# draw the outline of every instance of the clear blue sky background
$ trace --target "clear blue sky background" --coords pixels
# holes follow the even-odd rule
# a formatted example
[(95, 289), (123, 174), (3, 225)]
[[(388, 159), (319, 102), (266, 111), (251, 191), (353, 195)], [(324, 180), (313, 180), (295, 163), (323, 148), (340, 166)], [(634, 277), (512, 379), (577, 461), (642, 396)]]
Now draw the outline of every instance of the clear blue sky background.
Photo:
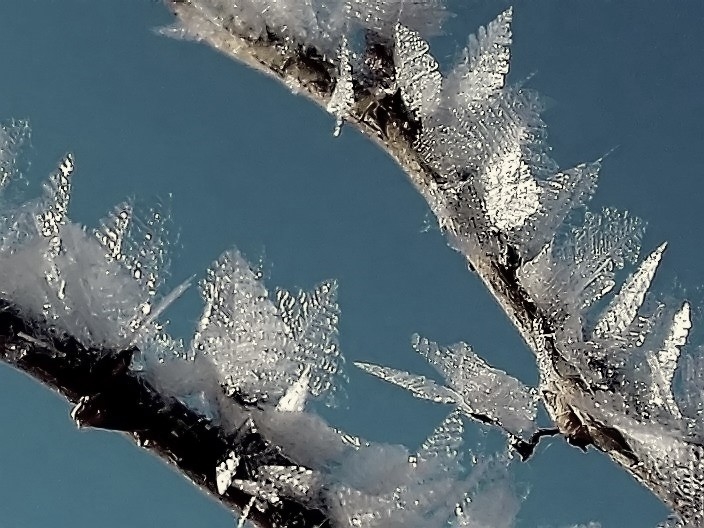
[[(424, 233), (429, 218), (425, 205), (393, 163), (349, 128), (333, 139), (331, 117), (282, 87), (201, 45), (157, 37), (151, 29), (171, 21), (160, 2), (144, 0), (1, 0), (0, 5), (0, 117), (30, 118), (33, 129), (29, 194), (33, 194), (64, 152), (73, 151), (78, 164), (72, 218), (93, 225), (104, 212), (126, 197), (172, 196), (174, 222), (180, 230), (173, 254), (172, 285), (203, 269), (225, 249), (236, 243), (252, 260), (265, 257), (269, 286), (309, 288), (326, 277), (340, 280), (341, 343), (348, 360), (376, 361), (428, 374), (433, 373), (407, 346), (415, 331), (446, 344), (465, 339), (491, 362), (534, 384), (537, 375), (530, 355), (500, 311), (435, 229)], [(605, 164), (596, 204), (626, 208), (650, 222), (647, 250), (666, 239), (671, 243), (658, 284), (667, 292), (684, 290), (700, 306), (704, 177), (704, 104), (701, 97), (704, 6), (699, 0), (662, 1), (538, 0), (515, 5), (513, 79), (520, 81), (535, 72), (528, 84), (545, 94), (553, 154), (562, 165), (593, 159), (618, 146)], [(0, 528), (232, 527), (228, 513), (158, 461), (113, 433), (75, 430), (65, 403), (22, 375), (2, 367), (0, 379)], [(518, 485), (531, 491), (521, 511), (520, 527), (545, 527), (597, 520), (606, 528), (651, 527), (665, 516), (665, 508), (601, 455), (580, 453), (557, 440), (541, 448), (534, 460), (516, 471)], [(336, 425), (375, 440), (401, 442), (414, 449), (442, 418), (446, 410), (427, 404), (350, 369), (347, 407), (325, 413)], [(466, 0), (456, 5), (445, 36), (435, 42), (440, 60), (448, 64), (467, 35), (502, 11), (505, 2)], [(197, 293), (192, 290), (170, 314), (174, 334), (188, 336), (200, 311)]]

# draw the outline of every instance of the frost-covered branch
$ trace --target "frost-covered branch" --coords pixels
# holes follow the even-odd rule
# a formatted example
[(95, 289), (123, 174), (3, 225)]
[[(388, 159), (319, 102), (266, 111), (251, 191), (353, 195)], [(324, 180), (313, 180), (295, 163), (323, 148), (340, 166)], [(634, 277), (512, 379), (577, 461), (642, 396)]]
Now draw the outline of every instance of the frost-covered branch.
[[(303, 0), (276, 3), (266, 9), (256, 0), (234, 4), (217, 0), (169, 0), (178, 22), (170, 34), (203, 41), (236, 59), (278, 79), (332, 112), (338, 123), (348, 123), (373, 140), (399, 163), (433, 210), (452, 247), (461, 253), (497, 300), (534, 354), (542, 377), (537, 391), (555, 426), (571, 445), (599, 448), (667, 503), (688, 527), (704, 524), (704, 454), (701, 425), (696, 413), (682, 412), (680, 398), (672, 388), (675, 369), (691, 325), (689, 304), (672, 307), (656, 299), (649, 287), (665, 247), (656, 248), (604, 307), (607, 295), (617, 287), (617, 272), (636, 264), (643, 228), (641, 220), (614, 209), (587, 211), (584, 206), (594, 191), (602, 159), (561, 170), (549, 155), (539, 99), (528, 89), (506, 85), (510, 54), (512, 10), (505, 12), (470, 39), (462, 60), (450, 71), (442, 72), (424, 37), (438, 29), (442, 10), (436, 3), (331, 2), (324, 8)], [(449, 387), (428, 384), (377, 366), (364, 368), (410, 389), (415, 394), (472, 409), (468, 415), (494, 412), (492, 422), (504, 423), (491, 402), (479, 403), (471, 376), (458, 382), (469, 393), (465, 395), (443, 369)], [(472, 352), (454, 347), (449, 355), (455, 367)], [(491, 368), (469, 358), (474, 369)], [(528, 416), (524, 406), (516, 414)]]
[[(41, 198), (19, 204), (3, 202), (0, 229), (0, 359), (56, 390), (74, 404), (70, 415), (77, 425), (121, 432), (141, 446), (164, 458), (202, 489), (206, 490), (239, 516), (239, 527), (247, 521), (266, 528), (321, 527), (478, 526), (492, 494), (508, 504), (502, 516), (511, 523), (518, 503), (503, 482), (508, 461), (505, 457), (480, 461), (463, 456), (460, 413), (452, 412), (415, 455), (403, 447), (372, 443), (332, 427), (310, 409), (310, 401), (333, 402), (344, 375), (337, 330), (339, 316), (336, 282), (324, 281), (310, 292), (267, 291), (260, 271), (233, 248), (216, 260), (199, 284), (205, 307), (190, 343), (173, 340), (162, 328), (159, 315), (189, 287), (190, 279), (165, 294), (167, 216), (157, 207), (142, 213), (131, 204), (120, 204), (92, 231), (69, 220), (74, 157), (67, 154), (44, 188)], [(7, 181), (20, 176), (14, 164), (16, 140), (27, 124), (11, 122), (0, 131), (0, 152)]]

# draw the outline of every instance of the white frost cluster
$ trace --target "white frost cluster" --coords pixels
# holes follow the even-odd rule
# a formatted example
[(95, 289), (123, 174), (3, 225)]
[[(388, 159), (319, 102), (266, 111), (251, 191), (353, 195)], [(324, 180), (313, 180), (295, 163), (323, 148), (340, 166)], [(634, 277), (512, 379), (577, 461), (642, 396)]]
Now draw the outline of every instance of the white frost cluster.
[[(362, 527), (419, 526), (485, 526), (474, 522), (483, 515), (475, 504), (491, 503), (486, 494), (499, 494), (512, 506), (501, 512), (501, 525), (511, 526), (518, 503), (505, 483), (505, 461), (476, 463), (469, 474), (462, 465), (462, 423), (457, 412), (451, 414), (412, 457), (405, 448), (371, 443), (332, 428), (306, 408), (309, 400), (333, 395), (341, 374), (342, 360), (337, 339), (338, 311), (335, 282), (323, 282), (311, 292), (278, 291), (271, 297), (261, 281), (261, 274), (235, 250), (225, 252), (211, 267), (199, 285), (206, 305), (191, 344), (185, 345), (166, 336), (157, 320), (164, 306), (174, 300), (186, 286), (160, 297), (165, 249), (164, 214), (152, 210), (145, 220), (137, 219), (130, 204), (119, 204), (92, 232), (71, 222), (68, 216), (74, 160), (69, 154), (50, 178), (40, 199), (4, 211), (0, 242), (0, 294), (27, 317), (80, 340), (85, 346), (117, 350), (136, 345), (140, 351), (132, 366), (157, 389), (176, 398), (211, 420), (218, 420), (225, 431), (263, 431), (273, 453), (280, 451), (300, 465), (262, 465), (251, 480), (239, 478), (241, 467), (249, 467), (248, 455), (237, 442), (213, 470), (217, 493), (224, 494), (234, 487), (253, 496), (239, 523), (243, 526), (252, 507), (260, 510), (277, 504), (283, 498), (293, 498), (302, 504), (323, 508), (339, 526)], [(7, 172), (15, 175), (12, 160), (8, 157)]]
[[(130, 208), (122, 208), (117, 214), (119, 221), (113, 228), (114, 215), (104, 221), (101, 228), (93, 234), (70, 221), (67, 215), (74, 169), (74, 158), (68, 154), (45, 186), (43, 194), (39, 199), (17, 206), (5, 205), (0, 226), (0, 295), (19, 306), (30, 319), (51, 325), (61, 332), (72, 336), (85, 345), (122, 349), (143, 340), (146, 335), (154, 332), (155, 317), (174, 296), (158, 299), (156, 288), (161, 270), (159, 238), (151, 227), (145, 226), (140, 241), (132, 237), (138, 230), (129, 231), (126, 224), (131, 216)], [(9, 151), (4, 151), (6, 177), (15, 176), (7, 157)], [(20, 124), (21, 130), (25, 130), (26, 124)], [(129, 254), (122, 249), (131, 248)]]
[(339, 48), (341, 36), (353, 37), (358, 31), (371, 31), (386, 35), (391, 34), (394, 26), (398, 23), (414, 28), (427, 37), (438, 33), (447, 15), (443, 0), (240, 0), (190, 0), (187, 6), (174, 5), (174, 9), (179, 9), (180, 21), (177, 26), (164, 30), (166, 34), (183, 38), (206, 39), (221, 28), (252, 40), (267, 38), (267, 32), (292, 39), (298, 43), (315, 46), (318, 50), (329, 53)]

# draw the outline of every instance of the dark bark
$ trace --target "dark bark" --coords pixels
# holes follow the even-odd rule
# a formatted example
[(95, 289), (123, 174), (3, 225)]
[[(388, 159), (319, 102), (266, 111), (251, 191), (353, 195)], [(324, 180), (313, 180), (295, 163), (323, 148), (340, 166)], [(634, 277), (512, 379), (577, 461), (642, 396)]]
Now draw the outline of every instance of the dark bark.
[[(86, 348), (75, 339), (37, 321), (28, 319), (10, 302), (0, 299), (0, 358), (55, 390), (76, 406), (71, 414), (79, 425), (121, 432), (136, 443), (172, 464), (198, 486), (209, 492), (234, 512), (241, 513), (252, 497), (231, 486), (223, 495), (218, 494), (216, 482), (216, 467), (233, 451), (247, 462), (238, 465), (235, 475), (236, 479), (256, 479), (256, 470), (263, 465), (297, 465), (247, 422), (237, 431), (228, 434), (220, 426), (195, 412), (176, 399), (160, 394), (138, 373), (129, 369), (131, 358), (138, 349), (114, 350)], [(308, 528), (334, 526), (324, 512), (283, 497), (277, 505), (267, 504), (262, 511), (253, 506), (249, 511), (249, 520), (264, 528)]]

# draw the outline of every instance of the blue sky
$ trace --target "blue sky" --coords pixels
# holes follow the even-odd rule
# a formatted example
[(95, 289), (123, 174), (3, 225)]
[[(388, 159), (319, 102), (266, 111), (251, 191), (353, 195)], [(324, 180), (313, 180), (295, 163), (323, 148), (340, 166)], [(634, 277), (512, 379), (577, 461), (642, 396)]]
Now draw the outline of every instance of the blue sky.
[[(414, 331), (445, 344), (465, 339), (490, 362), (533, 384), (537, 376), (530, 354), (486, 292), (433, 228), (424, 203), (391, 160), (347, 127), (340, 138), (332, 138), (332, 119), (307, 101), (203, 46), (157, 36), (151, 29), (170, 22), (170, 15), (158, 1), (92, 2), (88, 0), (5, 0), (0, 5), (0, 118), (29, 118), (33, 131), (27, 194), (31, 196), (66, 151), (74, 152), (78, 166), (71, 217), (91, 225), (116, 203), (136, 195), (145, 202), (170, 196), (178, 236), (174, 244), (171, 285), (202, 271), (224, 250), (235, 244), (252, 260), (265, 259), (268, 286), (309, 288), (322, 279), (335, 278), (340, 282), (341, 345), (348, 360), (374, 361), (431, 375), (429, 367), (409, 349)], [(595, 204), (622, 207), (649, 221), (645, 245), (649, 251), (663, 240), (671, 241), (657, 284), (666, 292), (683, 292), (701, 306), (704, 139), (701, 57), (704, 41), (704, 6), (696, 0), (681, 1), (676, 10), (664, 1), (629, 2), (543, 0), (515, 5), (512, 80), (525, 81), (544, 95), (550, 143), (561, 166), (592, 159), (618, 147), (606, 160)], [(232, 526), (229, 514), (159, 462), (113, 433), (75, 430), (65, 403), (18, 373), (2, 367), (0, 377), (0, 528), (83, 527)], [(584, 455), (557, 440), (541, 448), (532, 463), (515, 471), (518, 488), (531, 490), (521, 512), (520, 527), (555, 526), (598, 520), (606, 528), (651, 527), (666, 514), (663, 506), (602, 456)], [(338, 426), (371, 439), (417, 446), (446, 412), (350, 369), (347, 405), (325, 414)], [(440, 60), (449, 63), (472, 30), (499, 14), (506, 3), (471, 0), (456, 6), (446, 34), (434, 42)], [(201, 307), (193, 290), (169, 313), (174, 334), (188, 337)]]

